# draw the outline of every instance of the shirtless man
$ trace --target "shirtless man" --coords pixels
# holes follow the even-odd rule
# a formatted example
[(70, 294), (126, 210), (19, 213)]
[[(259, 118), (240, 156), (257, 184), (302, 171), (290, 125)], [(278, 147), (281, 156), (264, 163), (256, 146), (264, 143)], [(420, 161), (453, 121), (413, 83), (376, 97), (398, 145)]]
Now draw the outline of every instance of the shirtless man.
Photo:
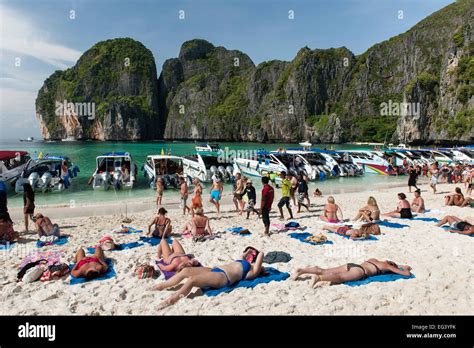
[(235, 189), (233, 193), (233, 201), (235, 205), (237, 213), (238, 212), (240, 211), (240, 215), (242, 214), (243, 206), (242, 191), (243, 193), (244, 187), (244, 183), (240, 172), (236, 174), (235, 185)]
[(223, 186), (220, 179), (216, 177), (216, 178), (213, 179), (213, 183), (210, 192), (210, 200), (208, 200), (216, 206), (218, 215), (220, 215), (220, 205), (219, 201), (221, 200), (222, 196)]
[(47, 217), (43, 216), (42, 214), (38, 213), (32, 218), (35, 222), (36, 231), (38, 232), (38, 236), (40, 237), (45, 236), (49, 236), (53, 235), (59, 237), (59, 226), (56, 224), (52, 224), (51, 220)]
[(424, 213), (425, 211), (425, 207), (423, 198), (421, 196), (421, 191), (422, 190), (418, 189), (414, 191), (414, 198), (411, 204), (411, 209), (413, 212), (420, 213)]
[(189, 193), (188, 192), (188, 186), (184, 177), (180, 177), (179, 179), (180, 185), (181, 205), (181, 206), (183, 210), (183, 214), (181, 215), (186, 215), (186, 211), (191, 212), (191, 208), (188, 206), (187, 205), (187, 201)]

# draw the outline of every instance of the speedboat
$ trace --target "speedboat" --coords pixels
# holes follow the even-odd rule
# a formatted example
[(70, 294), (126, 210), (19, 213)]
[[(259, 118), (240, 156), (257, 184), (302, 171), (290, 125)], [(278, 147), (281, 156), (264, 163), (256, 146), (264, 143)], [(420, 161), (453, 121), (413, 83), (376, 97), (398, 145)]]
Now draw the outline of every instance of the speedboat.
[(147, 178), (149, 182), (150, 187), (155, 188), (155, 183), (158, 178), (163, 178), (164, 188), (178, 188), (179, 180), (180, 175), (183, 175), (183, 160), (181, 157), (168, 155), (149, 155), (142, 169), (143, 169), (145, 178)]
[(238, 171), (244, 175), (249, 176), (261, 177), (268, 175), (272, 173), (278, 175), (282, 172), (288, 172), (288, 168), (282, 162), (275, 154), (262, 150), (256, 151), (256, 157), (250, 158), (235, 158), (234, 161), (237, 167)]
[(199, 144), (195, 145), (195, 148), (196, 152), (202, 155), (208, 155), (217, 156), (222, 151), (219, 145), (220, 144), (211, 144), (208, 143), (204, 144)]
[(451, 150), (455, 161), (457, 161), (468, 164), (474, 164), (474, 149), (465, 147), (466, 148), (455, 148)]
[(29, 137), (25, 139), (19, 139), (20, 142), (32, 142), (34, 141), (34, 137)]
[(111, 186), (115, 189), (132, 189), (136, 182), (138, 169), (131, 156), (128, 152), (110, 152), (96, 157), (96, 169), (88, 183), (92, 183), (94, 189), (101, 189), (108, 190)]
[[(15, 191), (19, 193), (23, 192), (23, 184), (28, 183), (30, 184), (34, 191), (45, 192), (50, 192), (54, 191), (61, 192), (69, 187), (73, 178), (76, 177), (78, 172), (80, 171), (77, 165), (73, 165), (67, 156), (52, 156), (46, 155), (44, 156), (40, 154), (37, 158), (31, 159), (28, 161), (21, 174), (15, 184)], [(61, 168), (64, 161), (67, 167), (67, 173), (63, 173)]]
[(306, 150), (304, 147), (303, 150), (297, 149), (288, 149), (287, 153), (295, 156), (295, 163), (299, 159), (302, 164), (298, 167), (302, 168), (310, 180), (324, 179), (329, 175), (331, 175), (331, 167), (327, 165), (326, 159), (319, 153), (312, 151)]
[(385, 175), (389, 175), (388, 170), (389, 163), (384, 159), (371, 151), (365, 150), (344, 150), (344, 152), (347, 152), (350, 156), (353, 162), (354, 163), (362, 167), (365, 173)]
[(223, 181), (233, 181), (234, 177), (234, 169), (232, 163), (228, 163), (220, 161), (220, 157), (198, 153), (196, 154), (182, 157), (184, 175), (192, 178), (196, 178), (203, 182), (208, 182), (212, 181), (212, 177), (215, 175), (219, 176)]
[(21, 174), (26, 165), (30, 158), (29, 154), (24, 151), (0, 151), (0, 180), (4, 182), (7, 187), (14, 184), (17, 179)]

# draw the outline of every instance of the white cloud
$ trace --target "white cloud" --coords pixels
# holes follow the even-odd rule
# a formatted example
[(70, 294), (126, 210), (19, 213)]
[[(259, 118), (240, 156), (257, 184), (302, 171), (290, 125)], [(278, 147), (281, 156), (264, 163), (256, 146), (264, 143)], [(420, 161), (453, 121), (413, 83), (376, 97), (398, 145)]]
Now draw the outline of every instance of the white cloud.
[(19, 55), (28, 55), (61, 69), (67, 68), (66, 62), (75, 63), (82, 53), (76, 50), (56, 43), (48, 42), (49, 33), (36, 27), (28, 18), (4, 5), (0, 4), (1, 34), (0, 49), (9, 51)]

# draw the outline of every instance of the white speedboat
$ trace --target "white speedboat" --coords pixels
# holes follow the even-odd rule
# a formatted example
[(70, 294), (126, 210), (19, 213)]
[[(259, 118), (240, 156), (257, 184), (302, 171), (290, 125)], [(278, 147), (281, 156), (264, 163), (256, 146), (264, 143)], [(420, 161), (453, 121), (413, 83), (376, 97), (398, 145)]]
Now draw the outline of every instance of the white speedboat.
[(256, 151), (256, 158), (235, 158), (234, 161), (238, 169), (238, 171), (244, 175), (249, 176), (261, 177), (273, 173), (278, 175), (282, 172), (288, 172), (288, 169), (275, 154), (265, 151)]
[(362, 167), (365, 173), (385, 175), (389, 175), (388, 170), (389, 163), (384, 159), (371, 151), (365, 150), (344, 150), (344, 152), (347, 152), (350, 156), (353, 162), (354, 163)]
[(211, 144), (207, 143), (205, 144), (196, 144), (195, 147), (196, 152), (202, 155), (208, 155), (217, 156), (222, 151), (219, 145), (220, 144)]
[[(19, 193), (23, 192), (23, 184), (28, 183), (31, 185), (34, 191), (46, 192), (50, 192), (54, 191), (61, 192), (70, 186), (74, 177), (76, 177), (79, 170), (78, 166), (72, 164), (68, 157), (64, 156), (58, 156), (40, 155), (38, 158), (30, 159), (24, 168), (20, 176), (15, 184), (15, 191)], [(62, 172), (62, 166), (63, 162), (66, 162), (67, 172)]]
[(19, 139), (20, 142), (32, 142), (34, 141), (34, 137), (29, 137), (25, 139)]
[(0, 180), (4, 182), (7, 187), (14, 184), (21, 174), (23, 170), (30, 158), (29, 154), (25, 151), (0, 151)]
[(467, 148), (455, 148), (451, 150), (452, 153), (455, 161), (456, 161), (468, 164), (474, 164), (474, 149), (465, 147)]
[(224, 163), (219, 160), (220, 157), (197, 153), (197, 154), (182, 157), (183, 165), (183, 171), (185, 176), (189, 176), (191, 178), (198, 178), (202, 182), (208, 182), (212, 181), (212, 177), (215, 175), (219, 176), (223, 181), (232, 181), (234, 178), (234, 168), (232, 163)]
[(92, 183), (94, 189), (103, 189), (107, 190), (111, 187), (115, 189), (132, 189), (136, 182), (138, 169), (131, 156), (128, 152), (109, 152), (97, 157), (96, 160), (96, 169), (91, 179)]
[(164, 183), (165, 188), (178, 188), (179, 181), (179, 177), (183, 174), (183, 161), (182, 157), (167, 155), (149, 155), (143, 167), (144, 175), (147, 179), (149, 183), (150, 187), (155, 188), (155, 185), (157, 178), (162, 178)]

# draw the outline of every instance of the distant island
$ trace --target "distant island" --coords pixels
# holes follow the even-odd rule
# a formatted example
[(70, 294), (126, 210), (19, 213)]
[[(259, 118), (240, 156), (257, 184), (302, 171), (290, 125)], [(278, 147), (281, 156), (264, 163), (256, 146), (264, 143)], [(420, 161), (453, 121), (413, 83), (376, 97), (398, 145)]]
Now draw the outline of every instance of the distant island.
[(371, 142), (461, 144), (474, 142), (474, 1), (460, 0), (432, 14), (406, 32), (374, 46), (358, 57), (346, 48), (315, 49), (301, 48), (291, 62), (274, 60), (255, 65), (245, 53), (216, 46), (200, 38), (183, 43), (178, 57), (166, 61), (158, 78), (153, 53), (139, 42), (129, 38), (120, 38), (99, 42), (83, 54), (73, 68), (53, 73), (39, 90), (36, 102), (36, 114), (44, 140), (70, 139), (119, 140), (194, 139), (220, 141), (270, 141), (293, 142), (308, 140), (314, 143)]

